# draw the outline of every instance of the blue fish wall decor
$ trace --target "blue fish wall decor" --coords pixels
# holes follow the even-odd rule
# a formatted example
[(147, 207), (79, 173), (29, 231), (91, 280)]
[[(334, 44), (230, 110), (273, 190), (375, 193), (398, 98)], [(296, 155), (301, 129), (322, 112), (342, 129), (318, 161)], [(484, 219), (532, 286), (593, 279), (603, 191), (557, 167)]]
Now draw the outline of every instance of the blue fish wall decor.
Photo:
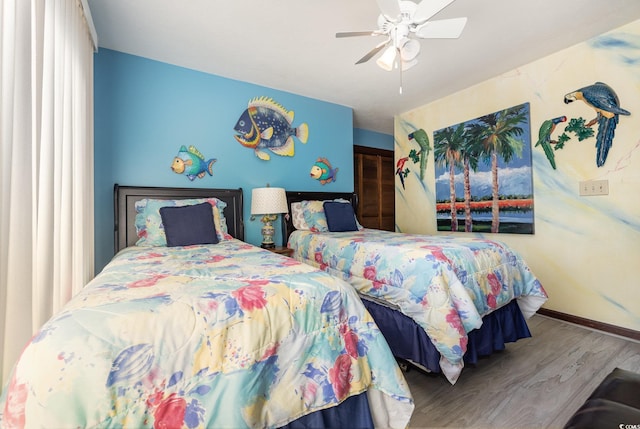
[(193, 181), (196, 177), (203, 178), (207, 172), (211, 177), (213, 174), (213, 164), (218, 160), (213, 158), (206, 161), (204, 156), (192, 145), (187, 149), (187, 147), (182, 145), (170, 168), (177, 174), (185, 174), (189, 180)]
[(338, 168), (333, 169), (330, 163), (326, 158), (318, 158), (312, 167), (310, 173), (311, 178), (319, 180), (322, 185), (336, 181), (336, 177), (338, 170)]
[(255, 155), (262, 160), (270, 160), (270, 155), (264, 150), (267, 149), (279, 156), (294, 156), (294, 136), (302, 143), (307, 143), (309, 130), (307, 123), (302, 123), (297, 127), (293, 127), (294, 112), (288, 110), (269, 97), (258, 97), (249, 101), (248, 107), (241, 115), (234, 128), (238, 134), (233, 137), (242, 145), (254, 149)]

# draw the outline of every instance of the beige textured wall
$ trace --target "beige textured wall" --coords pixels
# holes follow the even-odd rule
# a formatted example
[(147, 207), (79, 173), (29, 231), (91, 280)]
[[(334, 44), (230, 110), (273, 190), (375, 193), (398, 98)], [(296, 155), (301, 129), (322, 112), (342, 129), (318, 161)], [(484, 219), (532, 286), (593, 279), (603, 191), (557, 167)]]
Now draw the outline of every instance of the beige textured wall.
[[(540, 126), (544, 120), (564, 115), (570, 118), (582, 117), (589, 120), (595, 117), (595, 111), (580, 100), (566, 105), (563, 100), (565, 94), (598, 81), (605, 82), (615, 90), (623, 108), (631, 112), (631, 116), (621, 116), (606, 162), (600, 169), (596, 165), (595, 137), (580, 142), (573, 136), (563, 149), (555, 152), (558, 170), (553, 170), (540, 147), (532, 148), (535, 216), (535, 235), (485, 234), (486, 238), (502, 240), (522, 254), (541, 281), (550, 297), (544, 308), (640, 331), (640, 20), (613, 31), (518, 68), (455, 94), (420, 107), (395, 118), (395, 146), (396, 160), (418, 146), (407, 138), (407, 134), (422, 127), (427, 133), (433, 145), (433, 131), (525, 102), (530, 102), (532, 147), (536, 142)], [(420, 181), (417, 168), (412, 168), (404, 191), (396, 175), (396, 229), (401, 232), (438, 234), (435, 217), (435, 177), (432, 151), (424, 181)], [(609, 180), (609, 195), (581, 197), (578, 191), (580, 180)], [(553, 136), (563, 131), (565, 124), (559, 124)]]

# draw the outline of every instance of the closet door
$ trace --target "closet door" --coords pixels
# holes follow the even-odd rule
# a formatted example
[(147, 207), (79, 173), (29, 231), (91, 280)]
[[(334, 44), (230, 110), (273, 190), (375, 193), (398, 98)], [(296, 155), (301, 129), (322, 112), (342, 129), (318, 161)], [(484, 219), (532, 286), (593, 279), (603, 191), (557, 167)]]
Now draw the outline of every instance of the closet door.
[(395, 231), (395, 207), (394, 156), (393, 151), (384, 150), (359, 146), (354, 146), (354, 186), (359, 198), (358, 211), (358, 218), (363, 227)]

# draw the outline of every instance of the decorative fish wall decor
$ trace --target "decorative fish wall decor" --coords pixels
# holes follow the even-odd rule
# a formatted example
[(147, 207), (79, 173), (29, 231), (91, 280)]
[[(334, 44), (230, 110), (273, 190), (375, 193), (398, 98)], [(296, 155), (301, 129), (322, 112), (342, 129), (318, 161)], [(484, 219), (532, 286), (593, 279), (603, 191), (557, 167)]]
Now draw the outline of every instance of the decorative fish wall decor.
[(218, 160), (214, 158), (205, 161), (205, 157), (192, 145), (187, 149), (187, 147), (182, 145), (170, 168), (177, 174), (185, 174), (189, 180), (193, 181), (196, 177), (203, 178), (207, 172), (211, 177), (213, 174), (213, 164)]
[(297, 127), (293, 127), (294, 112), (286, 109), (271, 98), (265, 97), (258, 97), (249, 101), (248, 107), (241, 115), (234, 128), (238, 134), (233, 137), (242, 145), (254, 149), (255, 155), (262, 160), (269, 160), (270, 156), (264, 149), (268, 149), (277, 155), (284, 156), (294, 156), (294, 136), (302, 143), (307, 143), (309, 130), (307, 123), (302, 123)]
[(322, 185), (336, 181), (336, 176), (339, 168), (332, 168), (331, 163), (325, 158), (318, 158), (312, 167), (310, 173), (311, 178), (319, 180)]

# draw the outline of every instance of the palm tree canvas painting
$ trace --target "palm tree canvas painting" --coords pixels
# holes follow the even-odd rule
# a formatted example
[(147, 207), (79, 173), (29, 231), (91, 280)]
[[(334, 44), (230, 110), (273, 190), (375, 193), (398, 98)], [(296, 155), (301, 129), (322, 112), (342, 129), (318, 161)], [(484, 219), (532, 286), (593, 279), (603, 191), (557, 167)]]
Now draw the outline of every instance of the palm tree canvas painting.
[(534, 234), (532, 165), (529, 103), (524, 103), (465, 122), (434, 131), (434, 152), (435, 162), (437, 227), (439, 231), (451, 231)]

